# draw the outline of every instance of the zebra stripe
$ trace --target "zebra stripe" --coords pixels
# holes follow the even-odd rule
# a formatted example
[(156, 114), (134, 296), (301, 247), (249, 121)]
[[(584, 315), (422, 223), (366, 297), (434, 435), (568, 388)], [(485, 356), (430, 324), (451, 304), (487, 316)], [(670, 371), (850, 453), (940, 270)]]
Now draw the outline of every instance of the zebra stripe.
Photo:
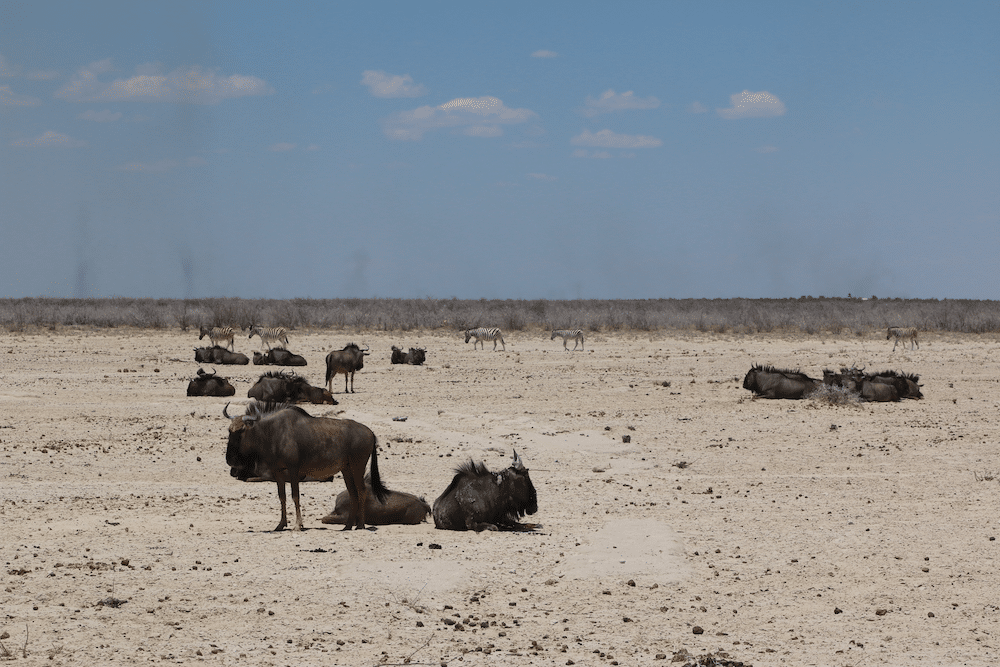
[(207, 328), (202, 326), (200, 329), (199, 341), (208, 335), (213, 346), (219, 345), (219, 343), (228, 341), (227, 347), (234, 351), (234, 327), (217, 327)]
[(483, 341), (492, 340), (494, 344), (493, 350), (496, 350), (497, 339), (499, 340), (505, 352), (505, 344), (503, 338), (502, 331), (498, 328), (476, 328), (464, 331), (465, 337), (465, 342), (468, 343), (470, 339), (475, 338), (474, 345), (475, 350), (478, 343), (483, 343), (483, 350), (485, 350), (485, 344)]
[[(260, 337), (262, 344), (266, 344), (270, 350), (273, 341), (277, 347), (285, 347), (288, 343), (287, 330), (283, 327), (266, 328), (253, 325), (250, 329), (249, 339), (256, 335)], [(278, 346), (281, 341), (285, 345)]]
[(576, 351), (578, 343), (582, 350), (584, 347), (584, 336), (582, 330), (576, 329), (578, 330), (554, 330), (551, 335), (550, 340), (554, 340), (557, 336), (563, 339), (564, 350), (568, 350), (567, 343), (567, 339), (574, 339), (574, 351)]
[(894, 343), (893, 352), (900, 341), (903, 340), (905, 350), (905, 340), (910, 339), (911, 351), (915, 345), (919, 350), (918, 333), (917, 327), (888, 327), (886, 340), (893, 338), (895, 339)]

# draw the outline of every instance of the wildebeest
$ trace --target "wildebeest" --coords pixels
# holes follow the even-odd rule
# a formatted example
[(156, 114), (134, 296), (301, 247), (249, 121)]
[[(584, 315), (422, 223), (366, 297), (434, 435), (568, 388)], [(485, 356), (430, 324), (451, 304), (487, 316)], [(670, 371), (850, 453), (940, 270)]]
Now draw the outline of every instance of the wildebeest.
[(770, 399), (800, 399), (820, 386), (820, 381), (809, 377), (799, 371), (777, 369), (770, 366), (754, 365), (746, 375), (743, 384), (743, 388), (752, 391), (755, 395)]
[(872, 402), (896, 402), (900, 400), (899, 394), (893, 385), (877, 381), (869, 376), (867, 376), (862, 379), (860, 386), (860, 394), (862, 399)]
[(200, 326), (200, 331), (199, 340), (201, 340), (207, 335), (214, 346), (222, 342), (228, 341), (228, 347), (234, 351), (234, 331), (233, 327), (208, 327)]
[(534, 514), (537, 510), (536, 492), (528, 473), (515, 450), (512, 465), (507, 469), (497, 472), (489, 471), (484, 464), (471, 461), (456, 468), (454, 477), (449, 485), (434, 503), (432, 511), (436, 528), (450, 530), (489, 530), (510, 529), (520, 527), (518, 519), (526, 514)]
[(249, 364), (249, 358), (244, 354), (240, 353), (236, 353), (219, 346), (195, 348), (195, 361), (201, 363), (211, 363), (225, 365), (245, 365)]
[(271, 347), (271, 343), (283, 343), (283, 346), (287, 346), (288, 342), (287, 331), (284, 327), (278, 327), (266, 328), (255, 325), (251, 325), (248, 340), (255, 335), (259, 336), (263, 345), (266, 344), (269, 350)]
[(904, 350), (905, 348), (905, 341), (909, 339), (912, 351), (915, 345), (919, 350), (918, 335), (918, 330), (914, 327), (888, 327), (886, 340), (895, 339), (894, 343), (893, 352), (900, 341), (904, 341)]
[(827, 369), (823, 369), (823, 383), (830, 386), (843, 387), (851, 391), (856, 392), (860, 392), (860, 383), (864, 376), (863, 369), (841, 367), (839, 374)]
[(300, 366), (307, 366), (307, 361), (303, 356), (295, 354), (283, 348), (273, 348), (262, 354), (257, 351), (253, 351), (253, 364), (258, 365)]
[(338, 374), (342, 372), (345, 376), (345, 393), (348, 393), (348, 376), (350, 380), (350, 392), (354, 394), (353, 385), (354, 373), (363, 368), (363, 357), (368, 354), (368, 345), (363, 351), (356, 343), (349, 343), (342, 350), (330, 352), (326, 358), (326, 380), (329, 390), (332, 394), (332, 380)]
[(426, 358), (426, 350), (422, 348), (417, 348), (411, 347), (408, 352), (404, 352), (401, 348), (392, 345), (391, 350), (391, 364), (398, 364), (422, 365)]
[(919, 375), (900, 373), (892, 370), (888, 370), (879, 373), (875, 373), (868, 376), (872, 381), (891, 385), (895, 388), (899, 398), (921, 399), (923, 396), (920, 390), (919, 379)]
[[(373, 499), (370, 476), (366, 476), (365, 481), (369, 494), (365, 510), (366, 519), (369, 524), (376, 525), (401, 524), (418, 524), (424, 522), (431, 512), (431, 508), (424, 498), (408, 493), (388, 489), (385, 503), (378, 503)], [(346, 524), (349, 519), (350, 501), (349, 492), (343, 491), (336, 498), (334, 511), (321, 519), (322, 523), (331, 524)]]
[(197, 377), (190, 381), (187, 388), (187, 396), (233, 396), (235, 393), (235, 387), (229, 383), (227, 378), (217, 376), (215, 370), (210, 374), (199, 368), (197, 372)]
[(248, 391), (248, 397), (265, 403), (270, 402), (279, 403), (288, 402), (292, 403), (307, 402), (318, 404), (326, 404), (337, 405), (338, 403), (329, 391), (324, 388), (311, 386), (305, 378), (294, 374), (277, 371), (263, 374), (258, 380)]
[(351, 508), (344, 530), (364, 528), (368, 491), (364, 481), (366, 466), (370, 457), (372, 490), (378, 501), (384, 502), (387, 492), (380, 479), (377, 458), (377, 438), (368, 427), (352, 420), (314, 417), (298, 407), (285, 404), (261, 404), (255, 401), (249, 404), (244, 415), (232, 417), (227, 413), (228, 403), (222, 414), (230, 420), (226, 461), (231, 467), (231, 475), (243, 481), (268, 475), (276, 482), (281, 506), (281, 518), (275, 530), (283, 530), (287, 525), (285, 484), (290, 483), (296, 514), (294, 530), (303, 530), (299, 496), (299, 483), (307, 478), (326, 479), (341, 471), (351, 500)]

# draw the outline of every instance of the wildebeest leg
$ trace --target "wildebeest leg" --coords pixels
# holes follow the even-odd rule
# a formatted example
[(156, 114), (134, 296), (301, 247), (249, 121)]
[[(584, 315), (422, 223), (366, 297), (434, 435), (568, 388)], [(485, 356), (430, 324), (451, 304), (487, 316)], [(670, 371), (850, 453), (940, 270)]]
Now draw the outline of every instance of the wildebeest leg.
[(281, 518), (275, 530), (276, 531), (282, 531), (287, 525), (286, 500), (286, 496), (285, 485), (283, 481), (277, 481), (277, 488), (281, 509)]
[(347, 520), (342, 530), (347, 531), (356, 528), (364, 528), (364, 517), (365, 487), (363, 477), (363, 470), (360, 477), (349, 460), (342, 472), (346, 487), (350, 497), (351, 505)]
[(297, 530), (300, 531), (304, 529), (300, 505), (299, 482), (297, 481), (298, 475), (297, 475), (290, 481), (292, 492), (292, 497), (295, 508), (296, 516), (296, 521), (293, 530)]

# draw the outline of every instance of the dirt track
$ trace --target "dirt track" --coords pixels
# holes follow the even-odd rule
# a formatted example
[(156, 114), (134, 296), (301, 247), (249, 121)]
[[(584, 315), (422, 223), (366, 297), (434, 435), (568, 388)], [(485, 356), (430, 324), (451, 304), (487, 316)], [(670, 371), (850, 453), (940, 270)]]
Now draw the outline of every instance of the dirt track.
[[(993, 337), (922, 335), (919, 351), (892, 354), (883, 336), (590, 335), (583, 353), (567, 353), (544, 333), (507, 335), (507, 352), (475, 351), (455, 334), (292, 332), (289, 348), (310, 362), (298, 372), (322, 385), (324, 354), (353, 340), (370, 345), (373, 353), (355, 379), (356, 394), (343, 395), (342, 376), (333, 384), (339, 406), (305, 406), (314, 415), (347, 416), (369, 425), (381, 439), (380, 466), (388, 487), (435, 498), (448, 483), (455, 465), (471, 458), (506, 468), (515, 447), (529, 468), (540, 500), (533, 533), (438, 532), (429, 524), (346, 533), (320, 523), (344, 483), (303, 485), (304, 532), (272, 533), (279, 512), (274, 484), (243, 484), (228, 475), (223, 399), (185, 397), (198, 336), (179, 332), (65, 330), (6, 336), (0, 400), (0, 512), (3, 524), (0, 641), (17, 661), (52, 665), (211, 661), (221, 664), (375, 665), (379, 663), (510, 665), (669, 664), (674, 651), (717, 652), (752, 665), (987, 665), (1000, 663), (1000, 560), (998, 428), (1000, 357)], [(823, 369), (855, 364), (920, 373), (925, 400), (837, 408), (806, 401), (752, 401), (741, 380), (753, 361), (798, 368), (817, 378)], [(214, 367), (237, 386), (236, 407), (264, 366)], [(389, 365), (391, 344), (428, 348), (425, 367)], [(244, 339), (235, 344), (248, 356), (255, 346)]]

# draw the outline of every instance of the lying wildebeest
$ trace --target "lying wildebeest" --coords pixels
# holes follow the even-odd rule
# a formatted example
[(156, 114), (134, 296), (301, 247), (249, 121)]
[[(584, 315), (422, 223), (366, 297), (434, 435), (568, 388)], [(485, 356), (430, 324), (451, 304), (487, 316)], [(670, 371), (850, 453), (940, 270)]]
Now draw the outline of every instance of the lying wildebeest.
[(253, 364), (258, 365), (300, 366), (307, 366), (307, 361), (303, 356), (292, 353), (285, 349), (281, 348), (273, 348), (262, 354), (257, 351), (253, 351)]
[(752, 391), (755, 395), (770, 399), (800, 399), (820, 386), (821, 382), (809, 377), (798, 371), (776, 369), (770, 366), (754, 365), (744, 378), (743, 388)]
[(828, 369), (823, 369), (823, 383), (830, 386), (843, 387), (854, 392), (860, 392), (860, 384), (864, 376), (863, 369), (858, 369), (853, 367), (849, 369), (842, 367), (839, 373), (835, 373)]
[(341, 350), (330, 352), (326, 358), (326, 380), (329, 390), (332, 394), (332, 380), (338, 374), (342, 372), (345, 376), (345, 393), (348, 393), (348, 377), (350, 377), (350, 392), (354, 394), (353, 385), (354, 373), (363, 368), (363, 357), (368, 354), (368, 345), (363, 351), (356, 343), (350, 343)]
[(433, 515), (436, 528), (451, 530), (498, 530), (503, 528), (512, 529), (520, 526), (518, 519), (526, 514), (534, 514), (537, 510), (537, 496), (527, 470), (515, 451), (512, 465), (503, 471), (495, 472), (488, 470), (484, 464), (471, 461), (456, 468), (453, 480), (433, 505)]
[(392, 345), (391, 360), (392, 364), (422, 365), (426, 358), (426, 350), (422, 348), (415, 348), (411, 347), (408, 352), (404, 352), (401, 348)]
[(243, 416), (230, 417), (225, 407), (223, 413), (230, 421), (226, 461), (231, 467), (231, 475), (243, 481), (256, 477), (268, 476), (276, 482), (281, 506), (281, 519), (275, 530), (283, 530), (287, 525), (285, 483), (290, 483), (296, 514), (294, 530), (303, 530), (299, 496), (299, 483), (307, 478), (326, 479), (341, 471), (351, 500), (351, 509), (344, 530), (364, 528), (368, 492), (364, 482), (366, 466), (370, 457), (372, 490), (378, 501), (384, 502), (387, 492), (380, 479), (377, 460), (377, 438), (367, 426), (351, 420), (313, 417), (297, 406), (251, 402)]
[(872, 402), (898, 402), (900, 398), (894, 384), (884, 383), (876, 380), (866, 375), (860, 383), (859, 392), (862, 399)]
[[(431, 508), (425, 500), (410, 493), (388, 490), (386, 499), (384, 503), (378, 503), (373, 500), (370, 476), (366, 476), (365, 481), (369, 494), (365, 510), (366, 519), (369, 524), (376, 525), (401, 524), (419, 524), (426, 520), (427, 515), (431, 513)], [(336, 498), (334, 511), (321, 519), (322, 523), (331, 524), (346, 524), (349, 519), (350, 500), (348, 492), (343, 491)]]
[(914, 374), (905, 374), (890, 370), (873, 374), (869, 377), (874, 381), (892, 385), (895, 388), (899, 398), (922, 399), (923, 396), (920, 390), (919, 380), (919, 376)]
[(249, 364), (249, 359), (245, 354), (232, 352), (220, 346), (195, 348), (195, 361), (201, 363), (213, 363), (223, 365), (245, 365)]
[(208, 335), (213, 346), (220, 344), (218, 343), (229, 341), (227, 346), (234, 352), (234, 331), (233, 327), (210, 327), (199, 326), (200, 331), (199, 340), (201, 340)]
[(286, 402), (294, 403), (305, 402), (336, 405), (338, 404), (329, 391), (324, 388), (311, 386), (305, 378), (294, 374), (277, 371), (263, 374), (258, 380), (248, 391), (248, 397), (263, 402), (281, 403)]
[(199, 368), (197, 372), (197, 377), (190, 381), (187, 388), (187, 396), (233, 396), (235, 393), (235, 387), (229, 383), (227, 378), (217, 376), (215, 370), (210, 374)]

